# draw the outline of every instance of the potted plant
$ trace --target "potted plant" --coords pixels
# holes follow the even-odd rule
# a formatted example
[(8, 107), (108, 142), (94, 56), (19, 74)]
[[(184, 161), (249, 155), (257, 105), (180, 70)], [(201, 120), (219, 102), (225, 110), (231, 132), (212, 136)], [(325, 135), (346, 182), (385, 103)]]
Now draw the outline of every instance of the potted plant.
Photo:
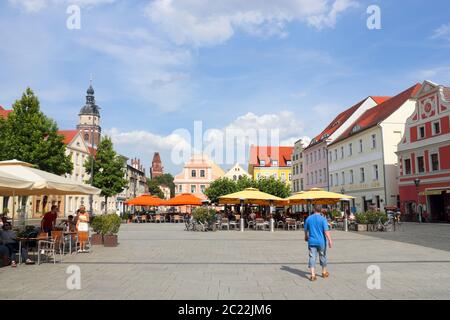
[(215, 221), (215, 217), (216, 213), (214, 209), (212, 209), (204, 207), (198, 207), (193, 210), (192, 216), (197, 222), (202, 224), (206, 226), (211, 230), (214, 230), (213, 225)]
[(360, 232), (363, 231), (368, 231), (368, 218), (366, 213), (357, 213), (355, 216), (357, 224), (356, 225), (356, 231)]
[(103, 244), (102, 225), (103, 216), (101, 214), (100, 216), (96, 216), (92, 218), (91, 226), (94, 232), (96, 232), (92, 235), (91, 239), (92, 245), (101, 245)]
[(366, 212), (368, 227), (368, 231), (376, 231), (376, 224), (378, 221), (378, 213), (374, 211), (368, 211)]
[(119, 230), (121, 223), (121, 218), (116, 214), (108, 214), (103, 216), (102, 221), (102, 225), (103, 243), (105, 247), (116, 247), (118, 244), (118, 238), (117, 234)]

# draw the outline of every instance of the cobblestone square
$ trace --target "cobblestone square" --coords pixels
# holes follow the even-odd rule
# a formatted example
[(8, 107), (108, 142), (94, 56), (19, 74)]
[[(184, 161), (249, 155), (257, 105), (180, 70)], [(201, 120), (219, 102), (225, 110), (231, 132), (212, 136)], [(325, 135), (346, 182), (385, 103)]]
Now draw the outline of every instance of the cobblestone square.
[[(250, 231), (186, 232), (183, 224), (123, 224), (119, 236), (120, 245), (116, 248), (106, 248), (96, 245), (91, 253), (65, 256), (63, 263), (48, 263), (32, 266), (21, 265), (15, 269), (8, 267), (0, 269), (0, 299), (277, 299), (450, 299), (450, 225), (429, 225), (405, 224), (403, 231), (392, 233), (361, 233), (333, 231), (334, 247), (329, 252), (329, 265), (331, 277), (311, 283), (307, 278), (307, 250), (302, 231), (277, 231), (273, 233), (261, 231)], [(68, 290), (66, 286), (66, 269), (71, 265), (78, 265), (81, 269), (81, 290)], [(368, 276), (367, 267), (371, 265), (377, 265), (381, 270), (381, 289), (368, 289), (366, 284)]]

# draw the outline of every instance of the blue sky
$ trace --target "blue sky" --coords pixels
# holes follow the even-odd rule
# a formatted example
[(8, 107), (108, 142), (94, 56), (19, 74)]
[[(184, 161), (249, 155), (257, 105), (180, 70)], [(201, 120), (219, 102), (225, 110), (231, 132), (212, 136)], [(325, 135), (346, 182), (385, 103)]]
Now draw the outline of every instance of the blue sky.
[[(0, 71), (0, 104), (8, 109), (28, 85), (40, 96), (42, 110), (56, 121), (61, 129), (75, 128), (79, 110), (82, 106), (90, 75), (93, 74), (97, 102), (101, 107), (103, 131), (112, 136), (117, 150), (128, 157), (140, 157), (148, 169), (154, 151), (160, 151), (167, 171), (177, 174), (181, 166), (171, 160), (171, 150), (184, 139), (174, 130), (185, 129), (192, 132), (195, 120), (202, 120), (204, 129), (214, 129), (209, 137), (214, 140), (218, 131), (228, 128), (279, 128), (281, 144), (291, 143), (301, 137), (313, 137), (339, 112), (369, 95), (393, 95), (416, 83), (427, 79), (450, 86), (450, 4), (447, 0), (421, 1), (292, 0), (263, 1), (148, 0), (8, 0), (0, 2)], [(81, 9), (81, 30), (69, 30), (66, 26), (68, 4), (78, 4)], [(374, 4), (381, 8), (381, 30), (370, 30), (366, 27), (367, 7)], [(227, 162), (224, 169), (232, 166)]]

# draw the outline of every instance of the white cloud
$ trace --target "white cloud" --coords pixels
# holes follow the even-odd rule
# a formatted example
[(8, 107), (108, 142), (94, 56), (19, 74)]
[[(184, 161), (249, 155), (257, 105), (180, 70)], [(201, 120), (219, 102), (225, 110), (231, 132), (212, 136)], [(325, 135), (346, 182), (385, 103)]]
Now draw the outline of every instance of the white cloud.
[[(250, 113), (240, 116), (224, 127), (210, 129), (199, 132), (202, 136), (203, 151), (219, 165), (232, 165), (236, 162), (244, 163), (248, 157), (248, 148), (254, 141), (243, 138), (252, 138), (254, 132), (260, 139), (272, 138), (269, 130), (279, 130), (275, 137), (280, 139), (272, 144), (276, 145), (293, 146), (296, 141), (301, 138), (305, 143), (309, 143), (310, 138), (303, 135), (304, 131), (301, 120), (297, 119), (294, 113), (286, 111), (282, 111), (278, 113), (258, 115)], [(187, 129), (178, 129), (167, 135), (161, 135), (142, 130), (138, 131), (122, 132), (114, 128), (105, 131), (112, 139), (119, 152), (130, 155), (136, 155), (149, 160), (154, 151), (159, 151), (167, 159), (171, 159), (170, 168), (178, 166), (188, 159), (191, 154), (199, 153), (198, 147), (195, 143), (195, 134)], [(232, 139), (236, 134), (239, 141), (231, 141), (226, 139)], [(179, 154), (179, 150), (183, 150), (183, 159)], [(262, 146), (267, 140), (260, 140)]]
[(443, 39), (450, 40), (450, 23), (446, 24), (441, 25), (439, 28), (438, 28), (434, 30), (432, 37), (432, 39)]
[(218, 1), (196, 0), (154, 0), (146, 8), (146, 14), (152, 22), (160, 26), (163, 31), (175, 43), (179, 45), (186, 44), (196, 47), (220, 44), (231, 38), (236, 31), (240, 29), (252, 35), (269, 36), (276, 35), (282, 37), (288, 36), (284, 25), (293, 21), (303, 21), (318, 29), (326, 27), (334, 27), (337, 17), (348, 9), (357, 5), (356, 0), (286, 0), (270, 1), (248, 0), (244, 1), (238, 0)]
[(450, 67), (448, 66), (439, 66), (441, 67), (436, 67), (427, 69), (423, 69), (418, 71), (413, 74), (412, 73), (412, 78), (416, 80), (417, 81), (429, 80), (438, 83), (446, 85), (450, 84)]
[(94, 6), (104, 4), (111, 4), (117, 0), (8, 0), (10, 4), (20, 7), (28, 12), (37, 12), (51, 5), (78, 5), (82, 7), (90, 6)]

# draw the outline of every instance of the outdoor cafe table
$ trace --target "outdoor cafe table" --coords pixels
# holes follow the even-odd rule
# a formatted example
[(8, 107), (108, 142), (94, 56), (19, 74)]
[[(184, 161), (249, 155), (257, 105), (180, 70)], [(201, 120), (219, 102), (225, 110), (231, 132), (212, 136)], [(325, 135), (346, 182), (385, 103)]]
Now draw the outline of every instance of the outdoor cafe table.
[[(26, 238), (20, 237), (22, 238), (17, 238), (18, 242), (19, 240), (19, 265), (21, 264), (22, 256), (21, 252), (22, 246), (22, 242), (37, 241), (37, 247), (38, 249), (38, 245), (39, 241), (46, 240), (48, 240), (48, 236), (46, 237), (42, 237), (30, 238)], [(38, 251), (38, 255), (40, 254)]]

